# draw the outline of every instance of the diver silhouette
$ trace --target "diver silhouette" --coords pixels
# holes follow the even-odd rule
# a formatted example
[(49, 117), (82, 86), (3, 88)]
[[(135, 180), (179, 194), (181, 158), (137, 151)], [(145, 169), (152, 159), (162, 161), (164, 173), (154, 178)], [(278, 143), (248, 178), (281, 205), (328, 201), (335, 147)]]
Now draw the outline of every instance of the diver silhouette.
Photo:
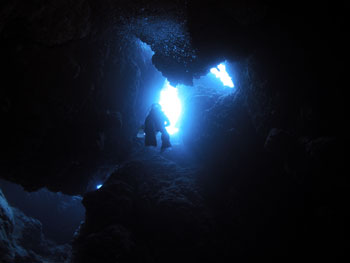
[(156, 136), (158, 132), (161, 132), (161, 139), (162, 143), (161, 148), (162, 151), (169, 147), (171, 147), (170, 138), (170, 137), (165, 127), (169, 126), (170, 122), (168, 118), (164, 113), (162, 110), (161, 105), (157, 103), (153, 103), (150, 111), (146, 118), (144, 126), (145, 138), (145, 145), (148, 146), (157, 146), (157, 143)]

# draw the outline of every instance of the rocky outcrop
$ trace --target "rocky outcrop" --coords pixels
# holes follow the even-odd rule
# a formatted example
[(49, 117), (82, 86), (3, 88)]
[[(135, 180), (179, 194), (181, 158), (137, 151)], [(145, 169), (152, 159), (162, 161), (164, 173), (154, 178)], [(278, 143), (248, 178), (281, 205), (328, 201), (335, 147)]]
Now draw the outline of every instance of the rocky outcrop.
[[(78, 196), (71, 196), (60, 193), (55, 193), (51, 192), (46, 189), (42, 189), (36, 192), (30, 193), (26, 191), (19, 185), (14, 184), (0, 179), (0, 188), (3, 192), (11, 206), (15, 207), (29, 217), (35, 218), (41, 222), (43, 231), (45, 237), (58, 243), (59, 244), (63, 244), (71, 242), (73, 234), (76, 230), (84, 218), (85, 211), (81, 202), (82, 198)], [(93, 186), (95, 188), (97, 183), (95, 182)]]
[(39, 220), (28, 217), (19, 210), (10, 206), (7, 202), (0, 189), (0, 261), (5, 263), (18, 262), (28, 263), (31, 262), (61, 262), (59, 263), (70, 262), (70, 245), (62, 245), (58, 246), (53, 242), (46, 239), (42, 232), (42, 226)]
[(150, 150), (142, 159), (127, 163), (111, 175), (107, 182), (98, 190), (85, 195), (83, 203), (86, 208), (86, 219), (79, 232), (74, 242), (74, 262), (114, 262), (118, 260), (125, 262), (178, 262), (184, 258), (198, 260), (205, 257), (202, 253), (210, 241), (207, 235), (210, 228), (210, 221), (203, 206), (203, 201), (194, 182), (194, 169), (182, 168)]
[(195, 153), (197, 157), (205, 161), (207, 165), (211, 164), (215, 166), (219, 164), (230, 163), (231, 166), (233, 163), (239, 163), (248, 156), (248, 152), (257, 145), (259, 139), (244, 101), (244, 91), (239, 89), (223, 92), (219, 92), (206, 86), (197, 86), (185, 102), (186, 107), (182, 118), (182, 128), (184, 144), (190, 148)]

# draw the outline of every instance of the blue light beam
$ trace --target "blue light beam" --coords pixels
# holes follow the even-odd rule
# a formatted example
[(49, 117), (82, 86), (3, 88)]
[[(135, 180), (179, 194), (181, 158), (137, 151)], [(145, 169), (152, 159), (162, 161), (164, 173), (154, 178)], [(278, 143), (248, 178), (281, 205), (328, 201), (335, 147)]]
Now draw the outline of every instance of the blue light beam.
[(181, 114), (182, 108), (181, 102), (178, 96), (178, 91), (176, 87), (171, 86), (168, 80), (166, 80), (163, 89), (161, 90), (159, 103), (162, 107), (162, 109), (165, 114), (169, 119), (170, 123), (170, 126), (166, 127), (167, 130), (170, 135), (177, 133), (179, 130), (176, 126), (178, 121)]

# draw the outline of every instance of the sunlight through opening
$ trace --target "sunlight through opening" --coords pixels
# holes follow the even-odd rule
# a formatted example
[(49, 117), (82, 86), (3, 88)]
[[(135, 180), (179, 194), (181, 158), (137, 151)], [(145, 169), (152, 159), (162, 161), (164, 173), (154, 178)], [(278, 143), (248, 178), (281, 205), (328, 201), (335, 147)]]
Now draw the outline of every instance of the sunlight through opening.
[(223, 85), (232, 88), (234, 87), (234, 85), (231, 78), (227, 72), (226, 70), (226, 66), (224, 64), (220, 64), (215, 68), (213, 68), (209, 71), (222, 81)]
[(168, 80), (166, 80), (163, 89), (161, 90), (159, 103), (162, 107), (162, 109), (165, 114), (169, 119), (170, 123), (170, 126), (166, 127), (167, 130), (170, 135), (177, 133), (179, 129), (177, 128), (179, 118), (181, 114), (182, 107), (181, 102), (178, 96), (178, 91), (176, 87), (171, 86)]

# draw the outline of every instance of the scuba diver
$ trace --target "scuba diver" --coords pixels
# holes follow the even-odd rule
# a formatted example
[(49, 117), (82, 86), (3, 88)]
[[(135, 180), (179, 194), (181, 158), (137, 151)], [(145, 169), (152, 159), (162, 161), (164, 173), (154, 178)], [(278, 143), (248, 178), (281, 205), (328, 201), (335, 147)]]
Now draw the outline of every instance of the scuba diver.
[(169, 120), (162, 110), (161, 105), (158, 103), (153, 103), (150, 111), (146, 118), (144, 126), (145, 138), (145, 145), (148, 146), (157, 146), (157, 143), (156, 136), (158, 132), (161, 132), (161, 139), (162, 143), (161, 148), (162, 151), (169, 147), (171, 147), (170, 138), (170, 137), (165, 127), (169, 126), (170, 125), (170, 121)]

